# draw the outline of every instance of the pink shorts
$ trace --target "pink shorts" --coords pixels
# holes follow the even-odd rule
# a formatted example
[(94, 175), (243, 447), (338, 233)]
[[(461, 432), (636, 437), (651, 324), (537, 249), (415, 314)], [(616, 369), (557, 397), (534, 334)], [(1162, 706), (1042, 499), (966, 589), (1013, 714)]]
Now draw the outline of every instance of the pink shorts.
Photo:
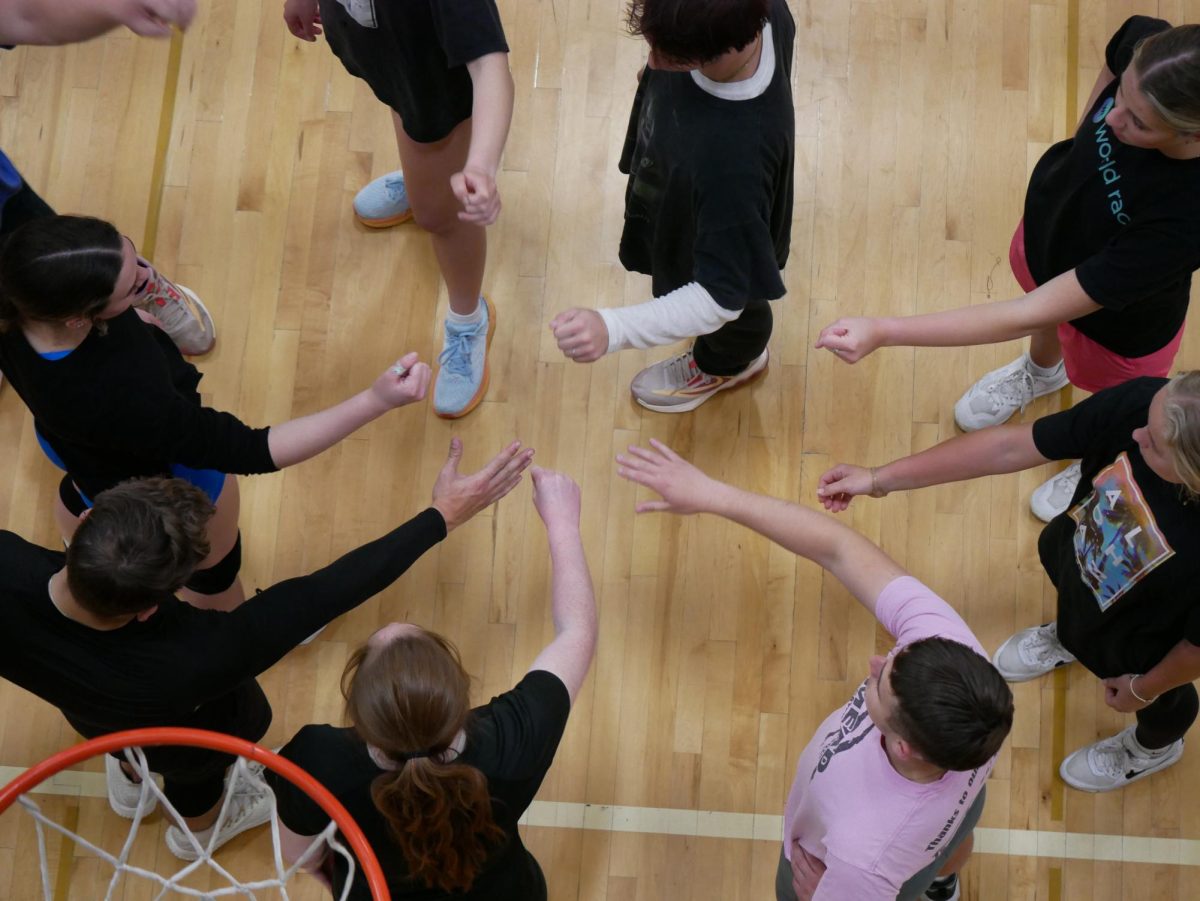
[[(1127, 357), (1116, 354), (1087, 337), (1069, 323), (1059, 323), (1057, 333), (1061, 346), (1066, 372), (1071, 383), (1084, 390), (1093, 393), (1140, 376), (1167, 377), (1182, 342), (1183, 326), (1166, 346), (1145, 356)], [(1021, 288), (1028, 293), (1038, 287), (1029, 270), (1025, 253), (1023, 218), (1019, 223), (1010, 244), (1010, 267)]]

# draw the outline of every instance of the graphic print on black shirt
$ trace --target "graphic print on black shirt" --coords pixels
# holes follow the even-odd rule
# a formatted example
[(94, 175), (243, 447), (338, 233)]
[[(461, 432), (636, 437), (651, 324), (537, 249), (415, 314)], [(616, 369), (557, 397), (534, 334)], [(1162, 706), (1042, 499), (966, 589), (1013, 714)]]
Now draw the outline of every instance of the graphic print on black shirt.
[(1174, 555), (1132, 473), (1128, 456), (1123, 451), (1114, 463), (1100, 470), (1093, 480), (1093, 491), (1069, 512), (1077, 524), (1074, 537), (1075, 552), (1082, 580), (1091, 589), (1101, 610), (1106, 610), (1152, 571)]
[[(830, 732), (823, 738), (821, 753), (810, 779), (827, 769), (836, 755), (857, 745), (874, 730), (874, 725), (869, 716), (865, 703), (866, 680), (865, 680), (842, 712), (841, 727)], [(867, 727), (859, 731), (865, 722)]]
[(379, 28), (379, 22), (375, 7), (375, 0), (336, 0), (358, 24), (365, 28)]

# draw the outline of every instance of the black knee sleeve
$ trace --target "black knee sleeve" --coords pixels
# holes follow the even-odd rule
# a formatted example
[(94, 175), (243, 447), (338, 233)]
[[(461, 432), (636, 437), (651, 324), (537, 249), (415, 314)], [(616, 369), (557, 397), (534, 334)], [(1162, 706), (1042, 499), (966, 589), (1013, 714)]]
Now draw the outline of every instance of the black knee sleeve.
[(232, 586), (237, 578), (240, 570), (242, 556), (240, 534), (239, 530), (232, 548), (219, 562), (209, 568), (195, 571), (185, 583), (185, 587), (200, 594), (212, 595), (219, 594)]

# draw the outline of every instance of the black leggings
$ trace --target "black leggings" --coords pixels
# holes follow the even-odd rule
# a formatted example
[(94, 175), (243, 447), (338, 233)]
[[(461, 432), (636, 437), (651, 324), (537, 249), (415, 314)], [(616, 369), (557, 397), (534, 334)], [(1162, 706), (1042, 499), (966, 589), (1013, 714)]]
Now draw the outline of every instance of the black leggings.
[(748, 303), (737, 319), (728, 322), (715, 332), (697, 337), (693, 349), (696, 365), (706, 374), (716, 376), (730, 376), (738, 374), (763, 353), (771, 336), (773, 328), (773, 315), (768, 300), (753, 300)]
[(1182, 738), (1194, 722), (1200, 709), (1200, 698), (1194, 685), (1189, 683), (1163, 693), (1152, 704), (1136, 712), (1137, 726), (1135, 736), (1142, 746), (1151, 750), (1164, 748)]

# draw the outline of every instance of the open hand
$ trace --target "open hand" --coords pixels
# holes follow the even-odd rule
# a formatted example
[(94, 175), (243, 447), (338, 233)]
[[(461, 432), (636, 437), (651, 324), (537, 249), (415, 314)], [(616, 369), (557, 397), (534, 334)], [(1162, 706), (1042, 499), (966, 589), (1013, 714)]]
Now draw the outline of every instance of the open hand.
[(879, 320), (874, 318), (841, 318), (822, 330), (814, 347), (827, 349), (844, 362), (855, 363), (862, 359), (881, 346), (885, 338), (884, 331)]
[(573, 308), (558, 314), (549, 325), (559, 348), (568, 358), (581, 363), (595, 362), (607, 353), (609, 342), (608, 330), (601, 315), (592, 309)]
[(534, 453), (533, 449), (522, 449), (520, 441), (514, 441), (477, 472), (469, 475), (462, 475), (457, 471), (463, 452), (462, 441), (456, 437), (451, 440), (448, 457), (434, 485), (432, 505), (442, 514), (449, 532), (506, 495), (520, 482), (522, 473), (531, 463)]
[(286, 0), (284, 7), (284, 15), (285, 23), (289, 31), (296, 37), (309, 42), (314, 42), (318, 36), (322, 34), (321, 21), (318, 5), (318, 0)]
[(431, 378), (431, 370), (428, 364), (419, 361), (416, 351), (406, 354), (376, 379), (372, 386), (372, 394), (389, 409), (399, 407), (425, 398)]
[(469, 166), (462, 171), (451, 176), (450, 183), (452, 191), (464, 208), (458, 214), (458, 218), (462, 221), (488, 227), (497, 220), (501, 209), (501, 200), (494, 176), (480, 169)]
[(641, 502), (635, 507), (638, 513), (651, 512), (696, 513), (709, 508), (708, 501), (722, 485), (682, 458), (660, 441), (651, 438), (651, 450), (634, 445), (628, 448), (628, 454), (617, 455), (618, 473), (621, 477), (656, 491), (663, 500)]
[(845, 511), (854, 497), (861, 495), (872, 495), (874, 487), (870, 469), (849, 464), (837, 464), (820, 476), (817, 491), (818, 500), (827, 511), (836, 513)]

